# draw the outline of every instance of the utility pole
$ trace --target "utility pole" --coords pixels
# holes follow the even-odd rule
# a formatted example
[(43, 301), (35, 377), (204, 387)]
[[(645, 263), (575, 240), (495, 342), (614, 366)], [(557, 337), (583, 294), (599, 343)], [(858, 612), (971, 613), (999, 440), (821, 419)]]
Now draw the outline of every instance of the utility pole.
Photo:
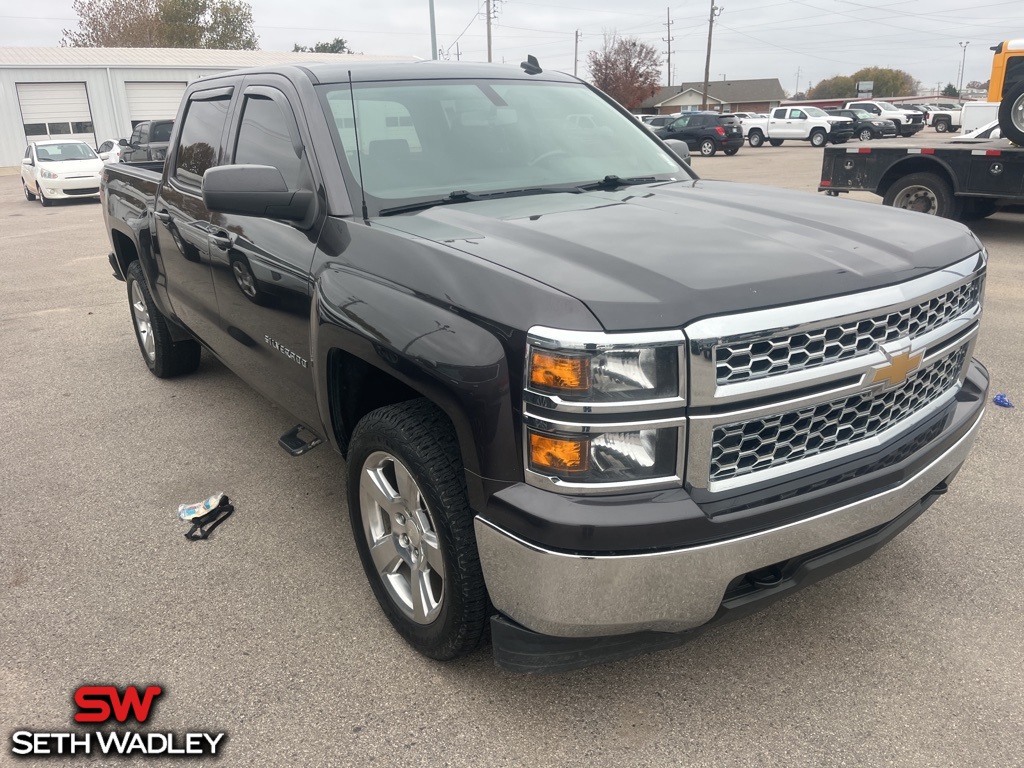
[(429, 15), (432, 57), (433, 61), (438, 59), (438, 50), (436, 32), (435, 17), (434, 0), (428, 0), (429, 6)]
[(964, 75), (966, 53), (967, 47), (970, 43), (970, 41), (964, 41), (958, 43), (962, 50), (962, 58), (958, 80), (957, 93), (958, 91), (958, 99), (962, 101), (962, 86)]
[(456, 41), (455, 45), (456, 57), (457, 61), (461, 61), (461, 52), (460, 50), (458, 41)]
[(671, 26), (675, 23), (671, 20), (670, 13), (670, 8), (666, 8), (666, 21), (665, 25), (667, 29), (667, 37), (662, 39), (667, 45), (667, 85), (672, 86), (672, 43), (674, 40), (671, 33)]
[(795, 94), (800, 92), (799, 88), (799, 84), (801, 76), (801, 68), (799, 65), (796, 74), (796, 84), (795, 88), (794, 93)]
[(715, 19), (724, 9), (715, 5), (713, 0), (711, 0), (708, 37), (704, 75), (702, 104), (701, 109), (708, 110), (708, 89), (712, 43), (713, 27)]
[(486, 0), (486, 27), (487, 49), (487, 61), (492, 63), (492, 0)]
[(581, 36), (581, 32), (577, 29), (574, 34), (574, 66), (573, 73), (574, 77), (577, 76), (578, 68), (578, 55), (579, 43)]

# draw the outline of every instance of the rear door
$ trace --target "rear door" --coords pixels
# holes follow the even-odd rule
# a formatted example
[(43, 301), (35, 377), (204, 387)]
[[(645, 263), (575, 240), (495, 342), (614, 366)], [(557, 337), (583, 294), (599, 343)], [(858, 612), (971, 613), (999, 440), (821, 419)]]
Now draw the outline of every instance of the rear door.
[[(210, 254), (222, 322), (228, 338), (218, 352), (232, 369), (315, 430), (319, 428), (319, 413), (314, 395), (311, 344), (311, 283), (310, 270), (323, 217), (315, 205), (303, 222), (219, 213), (215, 215)], [(312, 146), (296, 92), (285, 78), (272, 75), (255, 75), (245, 78), (227, 144), (228, 163), (267, 165), (278, 168), (290, 190), (322, 188), (319, 172), (308, 148)]]
[(201, 184), (206, 170), (222, 163), (229, 110), (235, 86), (219, 86), (211, 89), (194, 91), (185, 107), (184, 118), (175, 146), (166, 161), (165, 181), (161, 187), (155, 206), (157, 242), (159, 258), (158, 265), (166, 285), (168, 299), (175, 314), (194, 334), (215, 348), (220, 347), (219, 316), (210, 261), (209, 234), (215, 224), (202, 199)]

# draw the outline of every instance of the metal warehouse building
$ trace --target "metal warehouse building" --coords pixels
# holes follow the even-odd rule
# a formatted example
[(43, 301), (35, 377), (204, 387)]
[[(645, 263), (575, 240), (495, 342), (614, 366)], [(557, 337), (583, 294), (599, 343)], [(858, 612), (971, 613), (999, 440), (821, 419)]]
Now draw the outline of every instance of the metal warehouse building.
[(175, 118), (181, 95), (189, 81), (216, 73), (244, 67), (315, 61), (407, 60), (411, 57), (387, 57), (362, 55), (192, 49), (63, 48), (0, 48), (0, 167), (20, 165), (28, 141), (62, 137), (81, 139), (94, 147), (108, 139), (128, 138), (135, 124), (143, 120)]

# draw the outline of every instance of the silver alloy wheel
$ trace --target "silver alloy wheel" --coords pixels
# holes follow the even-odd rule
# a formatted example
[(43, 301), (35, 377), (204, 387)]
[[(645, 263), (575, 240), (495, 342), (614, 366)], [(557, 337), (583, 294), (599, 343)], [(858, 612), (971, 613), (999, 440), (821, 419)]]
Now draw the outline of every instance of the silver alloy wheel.
[(867, 141), (873, 139), (873, 132), (869, 129), (861, 129), (859, 136), (859, 141)]
[(367, 457), (360, 472), (359, 491), (361, 520), (372, 560), (390, 598), (408, 619), (425, 626), (435, 620), (440, 612), (444, 601), (445, 566), (434, 521), (424, 498), (413, 476), (401, 461), (387, 452), (377, 451)]
[(151, 362), (155, 362), (155, 341), (149, 312), (141, 289), (138, 281), (132, 281), (132, 288), (131, 305), (137, 333), (147, 359)]
[(892, 206), (896, 208), (901, 208), (933, 215), (937, 215), (939, 201), (935, 191), (924, 185), (911, 185), (901, 191), (894, 200)]
[(702, 156), (711, 156), (715, 154), (716, 148), (714, 143), (710, 140), (704, 140), (700, 146), (700, 152)]
[(232, 268), (235, 279), (241, 291), (248, 297), (253, 298), (257, 295), (257, 291), (255, 277), (245, 263), (239, 260), (235, 260), (232, 264)]
[(1024, 131), (1024, 92), (1018, 96), (1010, 110), (1010, 121), (1015, 128), (1019, 131)]

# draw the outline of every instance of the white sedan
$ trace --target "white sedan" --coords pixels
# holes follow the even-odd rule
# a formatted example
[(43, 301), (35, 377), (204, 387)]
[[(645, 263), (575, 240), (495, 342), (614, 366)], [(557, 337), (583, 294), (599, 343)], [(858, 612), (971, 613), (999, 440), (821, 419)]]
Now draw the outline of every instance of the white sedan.
[(100, 176), (104, 163), (90, 146), (84, 142), (76, 140), (49, 140), (29, 143), (21, 165), (21, 177), (26, 200), (33, 201), (37, 196), (43, 206), (49, 206), (53, 200), (99, 196)]

